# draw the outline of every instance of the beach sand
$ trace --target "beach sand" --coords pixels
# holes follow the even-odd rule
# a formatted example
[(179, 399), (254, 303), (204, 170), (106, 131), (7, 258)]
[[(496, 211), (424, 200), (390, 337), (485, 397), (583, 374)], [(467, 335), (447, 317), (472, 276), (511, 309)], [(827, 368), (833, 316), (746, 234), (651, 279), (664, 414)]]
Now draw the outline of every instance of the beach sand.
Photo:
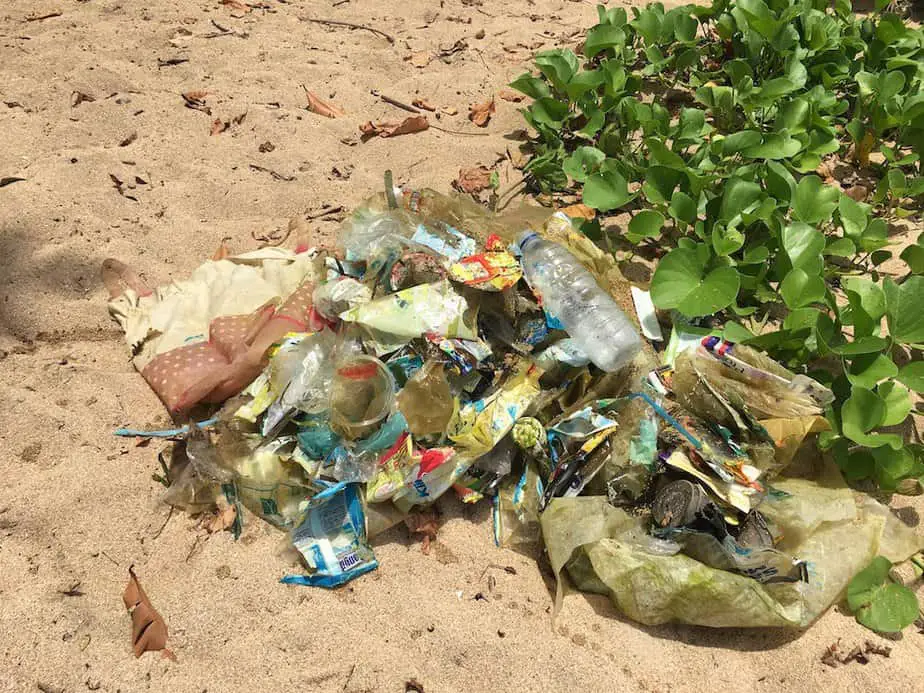
[[(621, 617), (605, 598), (570, 591), (554, 625), (551, 616), (555, 582), (540, 558), (494, 547), (488, 502), (469, 508), (450, 498), (440, 501), (444, 525), (429, 556), (401, 525), (375, 540), (380, 569), (336, 591), (281, 585), (277, 579), (293, 570), (283, 533), (252, 517), (238, 543), (227, 532), (206, 537), (192, 519), (161, 504), (162, 486), (153, 479), (161, 443), (142, 446), (111, 434), (119, 426), (161, 427), (169, 423), (165, 410), (132, 366), (119, 329), (107, 316), (98, 267), (111, 255), (137, 268), (151, 285), (185, 277), (227, 238), (232, 251), (250, 249), (256, 236), (284, 230), (290, 217), (341, 204), (347, 211), (381, 186), (388, 167), (400, 182), (447, 191), (460, 168), (502, 161), (518, 144), (509, 133), (523, 126), (516, 104), (497, 99), (495, 116), (483, 130), (466, 120), (470, 104), (484, 102), (525, 69), (533, 51), (577, 43), (596, 14), (592, 3), (542, 0), (405, 2), (268, 0), (246, 14), (216, 1), (6, 0), (0, 8), (0, 176), (26, 179), (0, 188), (0, 666), (1, 691), (260, 691), (403, 692), (413, 678), (429, 693), (448, 691), (921, 691), (924, 637), (910, 627), (888, 657), (831, 669), (819, 661), (827, 646), (840, 639), (845, 650), (865, 641), (886, 642), (836, 607), (806, 632), (639, 626)], [(136, 660), (130, 650), (130, 620), (120, 600), (131, 564), (168, 626), (175, 663), (151, 652)], [(409, 115), (371, 95), (373, 89), (404, 102), (420, 97), (459, 113), (429, 119), (446, 130), (357, 143), (360, 123)], [(307, 112), (302, 84), (347, 112), (331, 120)], [(368, 24), (394, 37), (394, 44), (369, 31), (310, 23), (308, 17)], [(180, 93), (204, 89), (211, 114), (185, 107)], [(899, 499), (900, 515), (915, 526), (924, 507), (920, 499)], [(335, 221), (311, 221), (318, 242), (331, 239)], [(509, 160), (498, 165), (502, 189), (518, 180)], [(444, 50), (445, 56), (418, 68), (407, 57)], [(229, 121), (247, 115), (221, 134), (209, 135), (213, 120)]]

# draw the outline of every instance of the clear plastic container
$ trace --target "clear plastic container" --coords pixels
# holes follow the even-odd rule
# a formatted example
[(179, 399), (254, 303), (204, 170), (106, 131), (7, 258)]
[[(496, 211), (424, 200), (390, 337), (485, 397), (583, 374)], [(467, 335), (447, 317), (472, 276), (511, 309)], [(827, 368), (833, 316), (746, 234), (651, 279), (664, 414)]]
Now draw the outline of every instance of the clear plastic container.
[(374, 432), (394, 410), (396, 385), (394, 378), (385, 364), (374, 356), (349, 354), (338, 362), (331, 385), (330, 408), (331, 428), (348, 440), (362, 439)]
[(637, 330), (608, 293), (568, 250), (556, 243), (542, 239), (534, 232), (527, 232), (521, 236), (519, 243), (522, 254), (524, 276), (531, 287), (540, 297), (547, 313), (558, 319), (577, 347), (586, 354), (596, 366), (607, 372), (617, 371), (632, 361), (641, 349), (641, 341)]

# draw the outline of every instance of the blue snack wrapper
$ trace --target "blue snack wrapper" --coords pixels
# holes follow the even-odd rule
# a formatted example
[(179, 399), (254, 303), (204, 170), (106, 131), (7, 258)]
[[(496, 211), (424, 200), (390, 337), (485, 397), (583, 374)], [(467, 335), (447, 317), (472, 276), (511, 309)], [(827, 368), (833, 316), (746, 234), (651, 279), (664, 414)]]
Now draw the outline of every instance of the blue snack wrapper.
[(306, 511), (301, 521), (292, 531), (292, 542), (312, 570), (311, 574), (286, 576), (281, 579), (281, 583), (328, 587), (336, 587), (376, 568), (378, 564), (373, 552), (366, 540), (365, 517), (358, 483), (338, 483), (319, 493), (310, 500)]

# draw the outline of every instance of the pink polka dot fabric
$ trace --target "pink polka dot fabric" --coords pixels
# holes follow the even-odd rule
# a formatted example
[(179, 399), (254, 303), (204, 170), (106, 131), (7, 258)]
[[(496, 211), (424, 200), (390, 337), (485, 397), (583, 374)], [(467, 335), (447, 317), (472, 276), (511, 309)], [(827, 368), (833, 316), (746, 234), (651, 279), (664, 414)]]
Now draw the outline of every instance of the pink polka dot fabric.
[(269, 305), (250, 315), (217, 316), (210, 324), (208, 341), (182, 346), (156, 356), (142, 369), (142, 375), (173, 415), (181, 413), (201, 402), (220, 402), (240, 392), (256, 378), (265, 366), (265, 353), (270, 346), (289, 332), (310, 330), (310, 324), (315, 323), (311, 301), (314, 285), (306, 281), (277, 309)]
[(201, 342), (177, 348), (157, 356), (142, 370), (142, 375), (171, 412), (176, 411), (188, 387), (201, 378), (214, 376), (229, 366), (230, 360), (214, 345), (209, 342)]

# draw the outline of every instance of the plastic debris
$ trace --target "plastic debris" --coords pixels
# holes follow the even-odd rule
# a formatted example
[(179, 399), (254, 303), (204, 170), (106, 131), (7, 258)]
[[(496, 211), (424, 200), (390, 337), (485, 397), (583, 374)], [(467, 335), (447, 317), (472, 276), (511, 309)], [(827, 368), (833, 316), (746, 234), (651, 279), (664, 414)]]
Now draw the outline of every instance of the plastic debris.
[[(791, 372), (757, 350), (725, 341), (708, 328), (675, 323), (660, 361), (637, 333), (662, 341), (661, 329), (647, 293), (626, 283), (613, 258), (576, 229), (567, 215), (530, 207), (496, 215), (465, 198), (393, 187), (388, 177), (384, 194), (373, 196), (343, 222), (335, 250), (265, 251), (206, 263), (190, 280), (148, 292), (123, 266), (119, 276), (132, 287), (110, 304), (136, 354), (135, 363), (173, 413), (194, 404), (227, 402), (215, 417), (200, 424), (146, 433), (123, 428), (118, 434), (178, 437), (166, 475), (166, 502), (208, 518), (206, 527), (239, 533), (248, 513), (287, 531), (308, 572), (283, 578), (284, 583), (335, 587), (378, 567), (369, 539), (396, 525), (423, 536), (425, 554), (438, 529), (436, 501), (451, 491), (465, 503), (493, 502), (494, 541), (500, 548), (544, 544), (559, 582), (555, 611), (560, 607), (565, 572), (580, 590), (606, 594), (625, 615), (648, 625), (672, 621), (711, 626), (808, 626), (842, 594), (851, 578), (877, 554), (901, 562), (921, 550), (924, 543), (872, 498), (848, 489), (837, 471), (818, 464), (810, 445), (829, 425), (823, 413), (834, 394), (804, 374)], [(893, 569), (898, 581), (920, 580), (921, 554)]]
[(321, 491), (308, 502), (308, 507), (301, 522), (292, 530), (292, 543), (301, 554), (312, 571), (309, 575), (292, 575), (281, 578), (283, 583), (335, 587), (376, 568), (378, 564), (371, 549), (366, 542), (365, 529), (365, 518), (359, 488), (354, 484), (340, 483)]

